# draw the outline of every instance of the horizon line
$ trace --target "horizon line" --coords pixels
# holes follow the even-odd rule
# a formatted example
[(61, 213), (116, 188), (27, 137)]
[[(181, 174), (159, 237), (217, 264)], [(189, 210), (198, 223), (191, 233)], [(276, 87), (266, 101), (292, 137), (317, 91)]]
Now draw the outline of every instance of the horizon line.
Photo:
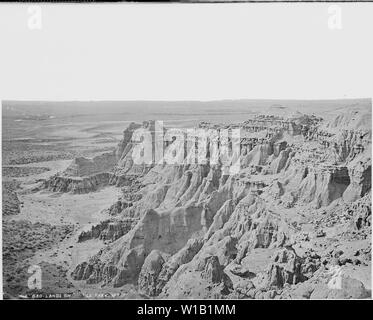
[(355, 98), (319, 98), (311, 99), (307, 98), (303, 99), (297, 98), (239, 98), (235, 99), (231, 98), (215, 99), (208, 100), (200, 99), (180, 99), (182, 100), (175, 99), (171, 100), (157, 99), (131, 99), (115, 100), (99, 99), (95, 100), (85, 99), (80, 99), (70, 100), (72, 99), (64, 100), (51, 100), (29, 99), (2, 99), (0, 103), (9, 102), (27, 102), (46, 103), (50, 102), (59, 103), (85, 103), (108, 102), (112, 103), (115, 102), (194, 102), (201, 102), (199, 103), (208, 102), (218, 102), (231, 101), (235, 102), (244, 101), (300, 101), (337, 101), (360, 100), (370, 100), (372, 103), (372, 97), (357, 97)]

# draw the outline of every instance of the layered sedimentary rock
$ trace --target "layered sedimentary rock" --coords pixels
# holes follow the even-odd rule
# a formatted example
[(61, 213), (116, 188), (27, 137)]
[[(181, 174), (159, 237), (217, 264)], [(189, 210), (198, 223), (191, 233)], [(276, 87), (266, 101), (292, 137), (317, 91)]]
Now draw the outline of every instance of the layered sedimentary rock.
[(135, 219), (128, 218), (121, 220), (116, 219), (112, 219), (106, 220), (94, 226), (92, 226), (90, 230), (84, 231), (79, 235), (78, 242), (81, 242), (92, 239), (98, 239), (106, 241), (107, 240), (114, 241), (118, 239), (131, 230), (134, 225), (136, 224), (137, 220)]
[(154, 249), (146, 258), (142, 267), (140, 273), (138, 281), (139, 290), (151, 296), (153, 296), (156, 294), (158, 277), (162, 269), (163, 264), (165, 262), (160, 251)]
[[(344, 246), (344, 241), (353, 247), (356, 241), (366, 241), (361, 245), (366, 246), (371, 218), (370, 190), (371, 186), (370, 134), (363, 117), (356, 121), (349, 115), (326, 121), (315, 116), (296, 114), (289, 118), (259, 116), (238, 125), (220, 126), (202, 123), (199, 129), (239, 128), (243, 134), (240, 140), (240, 170), (232, 175), (221, 162), (211, 162), (213, 147), (207, 148), (208, 161), (201, 163), (184, 162), (175, 164), (157, 163), (143, 165), (135, 163), (132, 154), (136, 144), (130, 136), (139, 128), (149, 128), (151, 136), (155, 138), (155, 123), (147, 122), (142, 125), (130, 124), (115, 154), (118, 161), (108, 182), (122, 187), (123, 195), (108, 211), (118, 219), (133, 219), (137, 222), (121, 236), (114, 232), (110, 239), (114, 241), (90, 259), (77, 266), (72, 278), (94, 284), (119, 287), (129, 283), (138, 285), (139, 291), (147, 295), (171, 298), (227, 298), (231, 297), (256, 298), (288, 297), (298, 295), (311, 298), (317, 282), (324, 272), (333, 265), (335, 257), (328, 252), (329, 246)], [(109, 224), (90, 231), (89, 237), (100, 237)], [(359, 253), (363, 259), (358, 264), (368, 263), (365, 254)], [(346, 128), (339, 125), (348, 123), (347, 118), (354, 122)], [(357, 138), (362, 147), (354, 148)], [(165, 150), (173, 145), (168, 142), (164, 144)], [(345, 258), (343, 265), (354, 259)], [(363, 297), (363, 289), (360, 293), (352, 296)]]
[(349, 175), (351, 182), (345, 191), (343, 196), (344, 201), (349, 202), (353, 202), (364, 196), (371, 188), (371, 162), (370, 158), (364, 158), (356, 159), (349, 164)]
[(269, 287), (282, 288), (286, 283), (291, 284), (296, 284), (305, 281), (307, 278), (304, 273), (302, 269), (304, 262), (296, 253), (294, 250), (286, 248), (279, 251), (273, 258), (273, 262), (269, 265), (268, 272), (268, 280), (267, 286)]
[(317, 167), (305, 166), (300, 166), (294, 165), (291, 169), (287, 171), (281, 181), (282, 185), (286, 190), (283, 200), (285, 201), (290, 208), (295, 203), (300, 201), (308, 203), (312, 202), (317, 208), (328, 205), (335, 200), (341, 197), (350, 184), (350, 177), (346, 167), (322, 166)]
[(180, 266), (190, 262), (203, 246), (203, 240), (198, 238), (196, 239), (190, 239), (185, 246), (176, 253), (169, 258), (163, 265), (161, 271), (158, 276), (155, 293), (153, 291), (154, 295), (160, 294), (165, 286), (173, 275), (179, 268)]
[(66, 176), (70, 176), (81, 177), (88, 176), (103, 172), (107, 172), (111, 171), (116, 164), (117, 160), (116, 157), (115, 152), (105, 153), (106, 154), (99, 155), (91, 159), (88, 159), (83, 157), (75, 158), (68, 168), (62, 174)]
[(97, 190), (102, 187), (107, 186), (110, 180), (111, 174), (106, 172), (104, 173), (99, 173), (91, 176), (85, 177), (72, 177), (56, 175), (49, 179), (44, 182), (42, 188), (46, 189), (53, 192), (70, 192), (75, 194), (79, 194), (92, 192)]
[[(183, 265), (167, 284), (162, 293), (161, 296), (167, 298), (172, 297), (177, 299), (190, 297), (203, 298), (222, 298), (228, 295), (232, 286), (230, 279), (224, 271), (224, 267), (221, 265), (217, 256), (212, 255), (204, 257), (198, 261), (198, 264), (195, 264), (191, 270), (185, 270)], [(193, 278), (193, 282), (189, 280)]]

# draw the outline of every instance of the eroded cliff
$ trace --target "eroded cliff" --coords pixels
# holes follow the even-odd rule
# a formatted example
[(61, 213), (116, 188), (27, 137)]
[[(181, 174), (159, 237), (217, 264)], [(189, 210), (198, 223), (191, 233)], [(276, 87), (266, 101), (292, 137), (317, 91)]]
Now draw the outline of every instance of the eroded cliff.
[[(133, 133), (140, 125), (132, 124), (124, 131), (124, 136), (115, 153), (116, 163), (104, 182), (122, 187), (123, 195), (109, 210), (114, 220), (81, 235), (82, 239), (94, 237), (113, 241), (89, 260), (78, 265), (72, 273), (73, 279), (91, 284), (119, 287), (129, 283), (137, 286), (140, 292), (147, 295), (171, 298), (284, 298), (289, 297), (318, 298), (321, 285), (328, 287), (326, 297), (336, 297), (330, 282), (336, 265), (344, 270), (343, 292), (336, 296), (366, 297), (368, 282), (350, 275), (353, 267), (362, 270), (370, 265), (369, 257), (362, 253), (370, 247), (371, 191), (371, 136), (370, 125), (363, 116), (347, 113), (327, 121), (317, 117), (298, 114), (286, 119), (272, 116), (260, 116), (232, 127), (241, 129), (240, 152), (240, 171), (230, 175), (221, 163), (192, 164), (185, 162), (177, 164), (136, 164), (131, 154), (136, 144), (131, 138)], [(48, 189), (59, 191), (77, 190), (78, 187), (60, 187), (51, 179)], [(129, 219), (133, 222), (128, 229), (117, 226)], [(154, 126), (151, 121), (141, 126), (149, 128), (154, 137)], [(199, 128), (217, 128), (204, 122)], [(346, 293), (349, 287), (357, 288), (353, 294)]]

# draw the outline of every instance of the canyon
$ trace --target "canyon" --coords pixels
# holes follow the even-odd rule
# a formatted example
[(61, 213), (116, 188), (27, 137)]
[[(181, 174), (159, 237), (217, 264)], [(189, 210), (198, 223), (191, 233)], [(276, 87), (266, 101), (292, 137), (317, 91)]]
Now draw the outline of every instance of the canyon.
[[(189, 298), (206, 299), (360, 299), (371, 298), (371, 106), (357, 107), (348, 105), (344, 108), (333, 108), (326, 112), (321, 108), (317, 113), (272, 107), (249, 115), (245, 120), (227, 123), (199, 121), (194, 129), (218, 132), (239, 130), (239, 171), (231, 173), (227, 162), (213, 161), (214, 144), (232, 153), (232, 139), (211, 138), (206, 141), (205, 150), (206, 162), (191, 161), (185, 157), (174, 163), (163, 161), (148, 163), (136, 163), (133, 155), (140, 142), (133, 137), (139, 129), (147, 130), (155, 138), (156, 121), (152, 120), (130, 122), (124, 130), (115, 148), (90, 156), (80, 156), (66, 162), (63, 167), (43, 173), (18, 195), (21, 200), (57, 196), (61, 199), (85, 199), (102, 195), (102, 208), (88, 224), (81, 221), (71, 234), (68, 244), (80, 249), (66, 266), (66, 278), (78, 295), (86, 296), (96, 292), (120, 293), (124, 298), (177, 299)], [(19, 212), (19, 200), (13, 188), (9, 187), (5, 199), (11, 199), (3, 207), (3, 215), (16, 217)], [(162, 139), (162, 150), (171, 155), (176, 146), (168, 139)], [(202, 149), (198, 142), (198, 136), (191, 136), (183, 147), (197, 146), (194, 155)], [(103, 195), (107, 190), (116, 190), (110, 200)], [(153, 151), (159, 141), (153, 138), (150, 147)], [(80, 215), (88, 214), (84, 208)]]

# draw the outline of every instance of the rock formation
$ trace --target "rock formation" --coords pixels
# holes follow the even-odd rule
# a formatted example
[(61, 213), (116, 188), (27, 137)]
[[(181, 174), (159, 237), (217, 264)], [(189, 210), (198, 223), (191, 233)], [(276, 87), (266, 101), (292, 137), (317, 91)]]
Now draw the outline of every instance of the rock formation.
[(88, 176), (103, 172), (107, 172), (111, 171), (116, 164), (117, 160), (116, 157), (115, 152), (105, 153), (106, 154), (99, 155), (91, 159), (84, 158), (84, 157), (75, 158), (68, 168), (63, 172), (63, 175), (68, 176), (81, 177)]
[(118, 239), (131, 230), (134, 225), (136, 224), (137, 220), (135, 219), (128, 218), (122, 220), (116, 219), (112, 219), (106, 220), (94, 226), (92, 226), (90, 230), (84, 231), (79, 235), (78, 242), (81, 242), (92, 239), (98, 239), (106, 241), (114, 241)]
[[(92, 284), (119, 287), (129, 283), (137, 285), (140, 292), (150, 296), (173, 298), (281, 298), (292, 297), (315, 298), (361, 298), (368, 295), (363, 284), (343, 277), (343, 290), (336, 292), (324, 288), (320, 282), (326, 270), (335, 264), (336, 258), (327, 250), (356, 246), (358, 240), (362, 250), (368, 246), (371, 222), (371, 131), (366, 119), (355, 114), (340, 115), (330, 120), (298, 113), (288, 118), (266, 115), (259, 115), (239, 125), (216, 125), (201, 123), (199, 129), (239, 128), (241, 133), (240, 146), (240, 171), (229, 175), (223, 163), (212, 163), (213, 146), (207, 148), (208, 160), (199, 164), (185, 162), (171, 165), (164, 163), (136, 164), (131, 156), (136, 144), (131, 137), (137, 128), (150, 128), (151, 136), (155, 137), (155, 122), (147, 122), (142, 125), (131, 124), (126, 130), (115, 154), (116, 164), (109, 173), (96, 173), (88, 178), (104, 175), (103, 182), (91, 182), (74, 179), (65, 182), (60, 175), (47, 183), (48, 189), (61, 192), (94, 189), (95, 185), (112, 184), (122, 188), (122, 197), (108, 209), (115, 221), (107, 221), (82, 234), (80, 241), (91, 238), (109, 239), (113, 241), (89, 260), (78, 265), (73, 273), (73, 278)], [(348, 266), (356, 261), (348, 255), (337, 263)], [(362, 260), (355, 265), (368, 264), (368, 256), (359, 251)], [(68, 172), (81, 173), (76, 161)], [(166, 151), (173, 146), (168, 142), (163, 145)]]
[(97, 190), (100, 188), (107, 186), (110, 180), (110, 173), (99, 173), (91, 176), (83, 177), (71, 177), (56, 175), (49, 179), (43, 182), (42, 189), (46, 189), (53, 192), (70, 192), (75, 194), (79, 194), (92, 192)]
[(157, 289), (157, 283), (159, 275), (162, 269), (162, 267), (165, 261), (162, 256), (160, 251), (154, 249), (146, 258), (142, 267), (140, 273), (138, 281), (139, 290), (145, 293), (150, 296), (156, 295)]

